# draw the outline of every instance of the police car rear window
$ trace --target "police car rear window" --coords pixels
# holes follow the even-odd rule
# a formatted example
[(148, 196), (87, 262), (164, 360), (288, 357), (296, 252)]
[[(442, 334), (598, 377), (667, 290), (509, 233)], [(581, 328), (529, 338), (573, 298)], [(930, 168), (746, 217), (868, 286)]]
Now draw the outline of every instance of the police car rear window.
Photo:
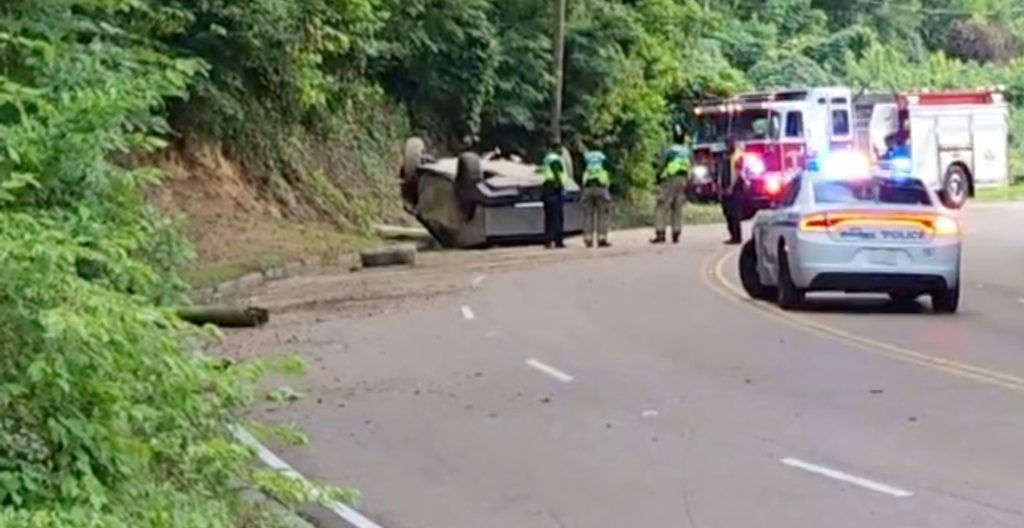
[(931, 205), (932, 201), (924, 185), (919, 180), (896, 180), (876, 178), (870, 179), (846, 180), (827, 180), (814, 183), (813, 188), (815, 202), (823, 204), (864, 204), (873, 203), (911, 205)]

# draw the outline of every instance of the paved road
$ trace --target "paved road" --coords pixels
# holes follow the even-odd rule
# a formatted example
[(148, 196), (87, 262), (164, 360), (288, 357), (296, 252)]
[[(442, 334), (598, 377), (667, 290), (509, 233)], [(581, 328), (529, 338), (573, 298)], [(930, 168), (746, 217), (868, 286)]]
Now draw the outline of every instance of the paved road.
[(270, 413), (271, 418), (293, 420), (310, 432), (312, 447), (281, 453), (306, 475), (362, 489), (362, 510), (384, 528), (480, 528), (658, 526), (807, 528), (834, 527), (1019, 527), (1024, 525), (1024, 241), (1024, 208), (978, 206), (967, 213), (966, 290), (962, 313), (953, 317), (931, 314), (927, 304), (897, 310), (881, 299), (819, 299), (811, 311), (788, 315), (737, 294), (734, 251), (720, 245), (720, 228), (694, 228), (680, 246), (655, 251), (625, 240), (614, 258), (576, 258), (528, 269), (485, 273), (471, 268), (446, 278), (448, 293), (382, 313), (371, 311), (356, 317), (295, 312), (261, 333), (232, 336), (233, 344), (311, 355), (314, 371), (301, 388), (311, 395), (293, 408)]

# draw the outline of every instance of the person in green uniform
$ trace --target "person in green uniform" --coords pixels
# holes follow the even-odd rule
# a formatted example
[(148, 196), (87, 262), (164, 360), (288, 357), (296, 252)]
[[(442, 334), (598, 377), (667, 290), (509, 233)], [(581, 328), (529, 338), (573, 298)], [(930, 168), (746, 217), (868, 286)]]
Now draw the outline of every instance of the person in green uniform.
[(658, 244), (666, 242), (666, 228), (671, 223), (673, 243), (678, 243), (681, 235), (683, 219), (682, 211), (686, 200), (686, 189), (691, 166), (689, 149), (681, 145), (674, 145), (666, 152), (664, 166), (657, 175), (657, 182), (659, 187), (655, 212), (655, 235), (651, 243)]
[(592, 247), (596, 236), (598, 247), (609, 247), (608, 235), (609, 231), (609, 218), (611, 206), (610, 183), (610, 175), (605, 167), (606, 155), (600, 151), (590, 151), (585, 154), (584, 158), (586, 167), (582, 177), (583, 189), (581, 199), (584, 217), (584, 231), (583, 236), (585, 247)]
[(542, 169), (543, 182), (542, 187), (542, 199), (544, 208), (545, 248), (564, 248), (564, 195), (567, 176), (563, 157), (553, 148), (544, 158)]

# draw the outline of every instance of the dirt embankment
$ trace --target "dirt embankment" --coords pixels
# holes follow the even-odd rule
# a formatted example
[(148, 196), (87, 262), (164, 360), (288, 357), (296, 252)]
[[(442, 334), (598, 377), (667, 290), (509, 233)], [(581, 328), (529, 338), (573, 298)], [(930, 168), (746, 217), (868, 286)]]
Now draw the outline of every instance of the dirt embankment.
[[(182, 218), (184, 231), (195, 247), (198, 260), (183, 273), (193, 286), (205, 286), (268, 267), (303, 258), (315, 257), (330, 261), (347, 250), (362, 247), (370, 242), (370, 234), (310, 204), (301, 194), (314, 190), (269, 184), (259, 171), (248, 167), (215, 141), (182, 141), (177, 147), (145, 160), (163, 170), (167, 176), (161, 184), (150, 189), (149, 194), (154, 203), (165, 212)], [(338, 169), (331, 176), (333, 185), (345, 189), (355, 207), (366, 209), (365, 214), (392, 222), (408, 222), (397, 208), (397, 181), (394, 190), (394, 205), (383, 194), (388, 191), (385, 175), (346, 174)], [(375, 182), (356, 181), (373, 178)]]

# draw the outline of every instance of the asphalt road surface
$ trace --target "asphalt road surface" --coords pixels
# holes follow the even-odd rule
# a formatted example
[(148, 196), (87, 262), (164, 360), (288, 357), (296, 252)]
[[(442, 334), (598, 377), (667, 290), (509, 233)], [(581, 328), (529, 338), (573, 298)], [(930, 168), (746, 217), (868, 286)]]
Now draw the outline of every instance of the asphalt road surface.
[[(954, 316), (933, 315), (926, 297), (918, 305), (898, 307), (881, 298), (816, 297), (808, 310), (790, 314), (747, 299), (737, 288), (735, 249), (721, 245), (724, 227), (689, 228), (681, 245), (651, 250), (637, 234), (621, 234), (607, 255), (572, 248), (556, 258), (546, 251), (519, 249), (488, 254), (459, 252), (415, 271), (359, 273), (347, 279), (326, 277), (276, 285), (261, 293), (260, 301), (281, 306), (281, 313), (266, 329), (230, 335), (229, 348), (240, 354), (302, 354), (310, 360), (312, 372), (292, 385), (308, 395), (293, 406), (266, 411), (272, 421), (293, 421), (310, 434), (310, 447), (276, 450), (306, 476), (362, 490), (361, 511), (383, 528), (682, 527), (717, 528), (1024, 527), (1024, 207), (971, 205), (964, 218), (967, 231), (962, 312)], [(353, 280), (367, 294), (352, 303)]]

